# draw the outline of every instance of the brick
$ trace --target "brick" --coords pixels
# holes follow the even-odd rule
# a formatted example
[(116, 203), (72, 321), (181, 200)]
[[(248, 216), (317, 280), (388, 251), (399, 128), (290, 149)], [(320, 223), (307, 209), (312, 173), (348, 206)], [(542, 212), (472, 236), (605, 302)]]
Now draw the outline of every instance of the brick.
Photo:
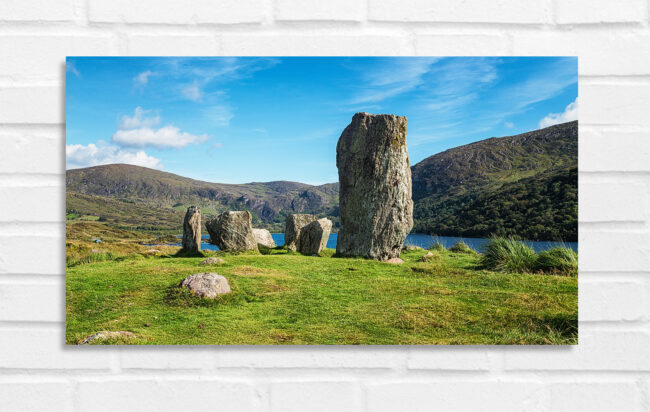
[(0, 273), (23, 274), (49, 274), (60, 275), (65, 273), (65, 241), (61, 232), (61, 236), (56, 237), (38, 236), (0, 236)]
[(41, 128), (16, 128), (0, 127), (0, 139), (2, 146), (0, 153), (0, 173), (28, 173), (47, 174), (60, 173), (64, 170), (65, 148), (64, 142), (65, 138), (64, 129), (59, 127)]
[(506, 370), (525, 370), (529, 371), (544, 370), (589, 371), (645, 371), (650, 370), (650, 335), (644, 332), (630, 331), (585, 330), (585, 326), (581, 323), (580, 328), (579, 345), (564, 348), (552, 347), (509, 347), (503, 349)]
[(581, 128), (579, 134), (579, 171), (584, 172), (607, 172), (611, 171), (620, 172), (645, 172), (650, 171), (650, 164), (647, 160), (650, 156), (650, 131), (637, 132), (617, 131), (585, 130)]
[(439, 34), (423, 34), (415, 36), (415, 51), (416, 55), (431, 56), (470, 56), (499, 55), (508, 53), (508, 42), (506, 36), (496, 35), (487, 35), (481, 34), (475, 35), (459, 34), (455, 35)]
[(92, 410), (98, 412), (105, 411), (109, 412), (136, 409), (143, 412), (148, 411), (162, 412), (167, 411), (218, 411), (222, 412), (231, 411), (243, 412), (253, 410), (255, 395), (251, 386), (245, 383), (211, 380), (198, 378), (187, 380), (129, 380), (122, 378), (117, 381), (79, 382), (77, 388), (77, 402), (80, 410)]
[(233, 346), (226, 349), (219, 348), (216, 350), (218, 367), (289, 368), (392, 368), (404, 363), (405, 354), (403, 349), (387, 347), (385, 348), (369, 347), (360, 352), (353, 347), (347, 346), (332, 348), (319, 348), (315, 347), (305, 348), (275, 347), (256, 347), (256, 351), (252, 351), (247, 348)]
[(286, 412), (294, 411), (299, 412), (307, 410), (313, 412), (324, 411), (338, 411), (342, 412), (349, 411), (357, 411), (361, 410), (361, 391), (357, 382), (283, 382), (272, 384), (270, 390), (270, 397), (271, 411)]
[(606, 281), (585, 281), (581, 279), (579, 287), (579, 317), (580, 321), (632, 321), (641, 319), (645, 317), (647, 311), (646, 304), (646, 293), (644, 285), (638, 282)]
[(190, 0), (183, 2), (179, 2), (172, 0), (143, 0), (134, 3), (128, 0), (117, 0), (109, 2), (102, 0), (89, 0), (89, 20), (93, 22), (126, 23), (175, 24), (210, 23), (220, 24), (257, 23), (263, 20), (265, 12), (265, 0), (227, 0), (216, 2), (209, 0)]
[(74, 6), (73, 0), (64, 0), (55, 2), (50, 0), (3, 0), (0, 4), (0, 20), (9, 21), (69, 21), (75, 19)]
[(453, 370), (473, 370), (478, 371), (490, 369), (490, 361), (488, 351), (482, 350), (475, 347), (435, 347), (425, 346), (419, 347), (410, 347), (407, 365), (409, 369)]
[(58, 382), (2, 382), (0, 385), (0, 399), (2, 399), (2, 409), (6, 411), (19, 411), (23, 412), (38, 411), (61, 411), (69, 412), (73, 411), (72, 396), (72, 385), (68, 383)]
[(158, 56), (165, 55), (182, 56), (213, 55), (218, 54), (218, 44), (215, 36), (211, 36), (195, 35), (191, 36), (185, 35), (130, 35), (128, 38), (128, 54), (135, 56)]
[(298, 7), (295, 1), (291, 0), (275, 0), (275, 16), (276, 20), (297, 21), (315, 21), (324, 20), (347, 21), (360, 21), (364, 19), (365, 9), (365, 1), (359, 0), (332, 0), (325, 2), (318, 0), (304, 0)]
[(65, 290), (64, 279), (62, 276), (59, 284), (0, 284), (0, 321), (32, 321), (61, 322), (65, 320)]
[(55, 80), (64, 85), (66, 56), (90, 56), (115, 54), (115, 41), (112, 36), (92, 36), (78, 35), (6, 35), (0, 36), (0, 52), (4, 55), (11, 55), (12, 59), (7, 59), (0, 67), (0, 76), (10, 76), (14, 79), (35, 79), (39, 81)]
[(582, 229), (579, 233), (579, 271), (606, 271), (610, 272), (623, 271), (646, 271), (650, 266), (650, 236), (646, 233), (593, 231), (589, 233)]
[(580, 85), (580, 113), (579, 117), (581, 124), (638, 125), (650, 126), (650, 118), (647, 114), (647, 104), (650, 93), (650, 84), (643, 83), (635, 84), (622, 83), (586, 84), (583, 81)]
[(65, 337), (62, 325), (60, 330), (4, 329), (0, 331), (0, 368), (23, 369), (108, 369), (110, 365), (110, 348), (103, 350), (95, 347), (77, 346), (65, 346)]
[(405, 22), (448, 22), (471, 23), (546, 23), (548, 13), (546, 1), (501, 0), (492, 2), (487, 2), (480, 0), (471, 0), (460, 2), (450, 2), (442, 0), (369, 0), (369, 20)]
[(646, 46), (650, 41), (650, 35), (644, 32), (609, 30), (604, 29), (599, 31), (589, 30), (577, 30), (569, 32), (547, 31), (518, 31), (512, 33), (513, 55), (534, 56), (544, 55), (561, 56), (579, 56), (579, 75), (643, 75), (650, 74), (650, 51)]
[(549, 386), (550, 399), (549, 410), (556, 412), (561, 412), (588, 411), (593, 412), (604, 411), (640, 411), (644, 410), (641, 399), (641, 394), (635, 382), (566, 382), (564, 383), (555, 383)]
[(645, 4), (644, 0), (624, 0), (613, 2), (606, 0), (585, 0), (573, 1), (555, 0), (554, 2), (555, 18), (556, 22), (562, 24), (603, 23), (613, 23), (642, 22), (646, 20)]
[(423, 411), (431, 411), (433, 406), (435, 410), (448, 411), (474, 411), (478, 410), (493, 411), (503, 411), (540, 410), (545, 400), (543, 385), (536, 383), (507, 381), (487, 382), (458, 382), (447, 380), (443, 382), (400, 382), (372, 385), (367, 386), (367, 407), (369, 412), (407, 410), (412, 412)]
[(646, 220), (647, 197), (646, 185), (637, 181), (627, 181), (620, 179), (609, 182), (585, 182), (583, 177), (579, 184), (579, 222), (613, 222), (617, 221), (628, 222), (642, 222)]
[(195, 346), (169, 347), (162, 351), (160, 347), (146, 347), (130, 347), (120, 351), (120, 364), (123, 369), (155, 369), (159, 370), (168, 369), (210, 369), (214, 367), (215, 361), (214, 350)]
[[(59, 222), (64, 220), (65, 205), (64, 186), (58, 187), (0, 187), (0, 222), (22, 221), (27, 222)], [(42, 199), (48, 199), (48, 207), (43, 207)]]
[(407, 37), (380, 35), (289, 35), (285, 34), (271, 35), (243, 34), (228, 34), (221, 37), (222, 47), (221, 51), (223, 55), (240, 55), (245, 56), (268, 55), (277, 55), (294, 56), (298, 55), (317, 56), (342, 56), (358, 54), (363, 55), (412, 55), (412, 47)]
[(62, 123), (65, 121), (64, 106), (63, 106), (65, 90), (61, 87), (53, 86), (30, 86), (28, 87), (17, 87), (0, 89), (0, 123), (41, 123), (45, 124)]

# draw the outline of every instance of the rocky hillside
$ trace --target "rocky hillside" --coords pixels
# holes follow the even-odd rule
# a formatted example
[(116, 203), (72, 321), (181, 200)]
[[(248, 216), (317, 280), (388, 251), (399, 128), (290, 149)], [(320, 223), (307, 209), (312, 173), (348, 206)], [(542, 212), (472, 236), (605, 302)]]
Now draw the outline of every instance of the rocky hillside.
[[(336, 213), (338, 200), (338, 185), (330, 184), (318, 186), (286, 181), (240, 184), (224, 184), (204, 182), (148, 168), (123, 164), (114, 164), (80, 169), (67, 170), (66, 174), (67, 210), (69, 214), (98, 216), (105, 221), (125, 226), (156, 227), (156, 221), (166, 229), (177, 213), (181, 216), (189, 205), (199, 205), (206, 217), (227, 210), (249, 210), (253, 213), (256, 225), (269, 227), (282, 226), (287, 213), (314, 213), (320, 215), (331, 215)], [(151, 218), (139, 222), (137, 217), (142, 215), (144, 209)], [(134, 213), (130, 216), (129, 207)], [(179, 221), (179, 228), (182, 221), (182, 216)]]
[(412, 167), (415, 226), (413, 232), (473, 237), (484, 237), (495, 233), (501, 235), (515, 235), (527, 239), (577, 241), (577, 172), (578, 122), (570, 122), (514, 136), (488, 139), (451, 149), (428, 158)]

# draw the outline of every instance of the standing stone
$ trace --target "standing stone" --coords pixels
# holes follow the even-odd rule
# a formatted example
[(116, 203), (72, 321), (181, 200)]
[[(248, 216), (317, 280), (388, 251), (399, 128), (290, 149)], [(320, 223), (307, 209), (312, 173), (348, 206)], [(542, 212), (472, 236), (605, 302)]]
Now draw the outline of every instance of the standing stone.
[(197, 252), (201, 250), (201, 213), (199, 208), (195, 206), (190, 206), (187, 210), (184, 220), (183, 227), (182, 250), (184, 252)]
[(285, 247), (290, 250), (296, 251), (297, 247), (296, 243), (299, 237), (301, 229), (308, 224), (316, 220), (317, 220), (316, 216), (309, 214), (291, 214), (287, 216), (285, 224)]
[(337, 143), (337, 164), (340, 184), (339, 201), (341, 225), (337, 245), (337, 254), (344, 256), (359, 256), (380, 260), (387, 260), (399, 257), (403, 242), (413, 225), (413, 202), (411, 198), (411, 172), (406, 142), (407, 122), (406, 117), (391, 115), (374, 115), (366, 113), (358, 113), (353, 116), (351, 124), (346, 127)]
[(326, 246), (332, 227), (332, 221), (326, 218), (322, 218), (312, 222), (302, 228), (297, 243), (297, 250), (301, 253), (307, 255), (312, 255), (320, 253)]
[(253, 232), (257, 243), (268, 248), (275, 248), (276, 246), (271, 234), (268, 230), (255, 228), (254, 227)]
[(249, 211), (228, 211), (206, 222), (206, 227), (210, 235), (210, 242), (217, 245), (221, 250), (228, 251), (233, 251), (258, 250), (257, 246), (257, 242), (253, 233), (252, 222), (252, 217)]

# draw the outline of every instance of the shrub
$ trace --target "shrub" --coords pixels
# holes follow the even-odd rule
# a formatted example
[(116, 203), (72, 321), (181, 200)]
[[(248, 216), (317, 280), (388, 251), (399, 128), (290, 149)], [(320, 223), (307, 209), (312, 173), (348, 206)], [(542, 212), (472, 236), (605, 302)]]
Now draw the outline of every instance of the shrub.
[(446, 249), (442, 243), (438, 241), (435, 241), (427, 250), (440, 252), (447, 250)]
[(457, 253), (469, 253), (473, 254), (476, 253), (475, 251), (468, 246), (465, 242), (461, 241), (460, 241), (456, 243), (456, 244), (449, 248), (449, 251)]
[(530, 272), (534, 271), (536, 264), (537, 256), (533, 249), (522, 242), (509, 238), (502, 238), (494, 237), (487, 244), (483, 255), (480, 261), (480, 265), (485, 268), (492, 270), (512, 272)]
[(576, 276), (578, 271), (578, 256), (576, 252), (567, 247), (557, 247), (552, 249), (542, 252), (537, 256), (536, 265), (536, 270), (544, 273), (559, 274), (569, 276)]

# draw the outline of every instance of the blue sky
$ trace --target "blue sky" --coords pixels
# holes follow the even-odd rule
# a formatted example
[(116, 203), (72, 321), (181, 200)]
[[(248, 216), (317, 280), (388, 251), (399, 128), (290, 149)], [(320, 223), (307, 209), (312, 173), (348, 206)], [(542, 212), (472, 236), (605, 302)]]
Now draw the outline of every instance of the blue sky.
[(185, 58), (68, 57), (66, 87), (66, 156), (68, 169), (113, 163), (129, 163), (158, 169), (201, 180), (226, 183), (238, 183), (287, 180), (318, 184), (338, 181), (335, 143), (355, 112), (388, 113), (408, 116), (407, 143), (412, 164), (447, 149), (491, 137), (517, 134), (577, 118), (577, 57), (512, 58), (508, 57), (483, 58), (469, 57), (437, 58), (416, 57), (238, 58), (231, 57)]

